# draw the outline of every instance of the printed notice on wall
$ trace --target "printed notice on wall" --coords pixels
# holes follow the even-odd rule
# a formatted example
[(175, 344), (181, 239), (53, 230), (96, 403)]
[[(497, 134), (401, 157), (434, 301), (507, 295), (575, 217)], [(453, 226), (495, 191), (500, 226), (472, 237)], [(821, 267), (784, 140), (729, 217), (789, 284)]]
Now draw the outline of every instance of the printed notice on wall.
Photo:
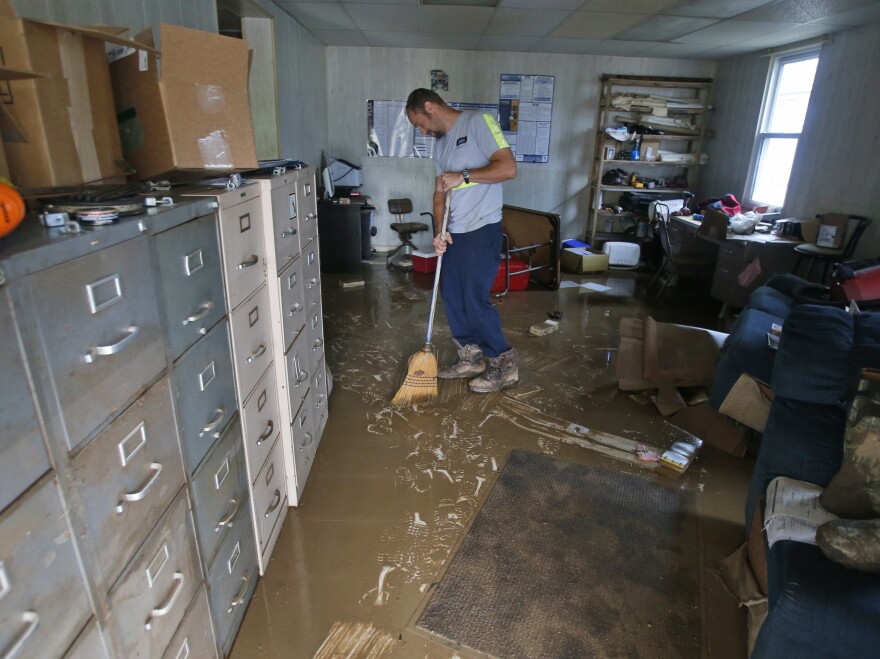
[[(421, 134), (418, 129), (410, 124), (405, 113), (406, 101), (368, 100), (368, 138), (367, 155), (371, 157), (406, 157), (433, 158), (435, 138)], [(447, 102), (451, 107), (458, 110), (474, 110), (490, 113), (493, 117), (498, 118), (498, 105), (490, 104)]]
[(550, 134), (555, 76), (537, 75), (502, 74), (500, 79), (499, 122), (518, 162), (545, 163), (549, 161)]

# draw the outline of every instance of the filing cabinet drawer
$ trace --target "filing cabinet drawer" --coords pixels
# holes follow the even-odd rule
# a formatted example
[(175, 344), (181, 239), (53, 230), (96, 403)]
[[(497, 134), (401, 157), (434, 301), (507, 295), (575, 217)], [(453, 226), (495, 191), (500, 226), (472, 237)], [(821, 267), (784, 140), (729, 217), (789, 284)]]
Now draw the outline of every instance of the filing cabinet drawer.
[(258, 197), (219, 212), (220, 231), (223, 251), (223, 264), (229, 309), (235, 309), (249, 296), (254, 292), (265, 279), (265, 248), (263, 240), (260, 203)]
[(111, 586), (150, 530), (155, 525), (184, 483), (184, 474), (181, 460), (168, 380), (164, 377), (142, 396), (93, 441), (77, 454), (71, 463), (72, 484), (81, 503), (87, 534), (86, 541), (90, 546), (96, 567), (107, 590)]
[(293, 344), (285, 357), (286, 383), (288, 398), (289, 412), (292, 417), (295, 412), (299, 408), (310, 388), (310, 352), (305, 337), (301, 335)]
[(310, 351), (310, 363), (317, 364), (323, 360), (324, 348), (323, 320), (322, 315), (322, 306), (320, 302), (310, 307), (307, 318), (307, 332)]
[(202, 587), (197, 594), (177, 632), (163, 655), (163, 659), (202, 659), (217, 658), (216, 644), (211, 623), (206, 588)]
[(227, 430), (193, 477), (193, 490), (195, 522), (202, 551), (202, 557), (206, 565), (210, 563), (232, 523), (240, 507), (247, 505), (247, 492), (246, 481), (242, 479), (242, 467), (240, 463), (240, 431), (238, 421), (233, 421)]
[(165, 651), (200, 583), (200, 573), (189, 515), (185, 489), (179, 495), (166, 514), (144, 543), (110, 594), (110, 602), (114, 627), (123, 657), (159, 657)]
[(225, 300), (222, 289), (222, 273), (215, 215), (208, 215), (156, 235), (154, 239), (159, 262), (159, 276), (163, 293), (162, 301), (166, 312), (167, 333), (171, 354), (175, 360), (202, 336), (225, 315)]
[(257, 539), (261, 554), (266, 554), (270, 552), (277, 534), (273, 534), (276, 524), (287, 509), (286, 500), (286, 484), (284, 471), (283, 446), (279, 438), (274, 445), (267, 461), (260, 472), (254, 485), (253, 494), (253, 499), (255, 523), (257, 530)]
[(326, 373), (323, 354), (320, 355), (318, 363), (313, 367), (311, 383), (311, 394), (314, 400), (316, 406), (325, 404), (327, 400)]
[(235, 371), (240, 402), (246, 401), (257, 382), (272, 361), (272, 342), (271, 319), (268, 290), (264, 285), (255, 295), (247, 300), (231, 315), (231, 329)]
[(297, 502), (302, 493), (307, 476), (311, 468), (316, 444), (316, 432), (313, 403), (310, 394), (306, 398), (294, 417), (291, 429), (293, 445), (292, 449), (296, 472), (297, 494)]
[(92, 621), (81, 633), (69, 651), (64, 655), (65, 659), (106, 659), (108, 655), (101, 634), (100, 630), (96, 622)]
[(45, 358), (50, 369), (68, 447), (74, 448), (110, 416), (138, 394), (140, 389), (159, 374), (165, 366), (164, 349), (146, 237), (140, 237), (42, 271), (28, 278), (28, 287), (45, 349)]
[(243, 506), (239, 512), (232, 529), (224, 541), (207, 575), (211, 611), (222, 652), (226, 654), (254, 591), (258, 577), (257, 572), (256, 546), (254, 540), (250, 506)]
[(175, 367), (173, 377), (181, 422), (181, 434), (184, 457), (187, 468), (191, 472), (196, 468), (234, 414), (237, 406), (234, 388), (233, 373), (228, 331), (228, 321), (224, 320), (217, 325), (182, 358)]
[(302, 265), (305, 259), (299, 258), (289, 265), (278, 278), (278, 285), (280, 289), (282, 331), (284, 339), (284, 352), (286, 353), (293, 342), (303, 330), (306, 322), (305, 290), (304, 279), (302, 271)]
[(0, 652), (5, 657), (60, 657), (92, 615), (85, 588), (55, 481), (49, 479), (27, 493), (0, 518)]
[(328, 417), (328, 399), (326, 389), (318, 390), (314, 388), (312, 392), (313, 415), (315, 430), (315, 440), (312, 455), (314, 457)]
[(6, 301), (5, 294), (0, 294), (0, 334), (4, 339), (0, 344), (0, 405), (0, 483), (0, 510), (4, 509), (44, 473), (49, 469), (49, 463), (42, 437), (29, 384), (10, 313), (5, 307)]
[(290, 183), (284, 184), (280, 181), (273, 180), (271, 194), (272, 222), (277, 271), (280, 272), (299, 255), (300, 249), (299, 227), (296, 188), (292, 175), (285, 175), (282, 179)]
[(319, 249), (318, 239), (316, 238), (303, 247), (302, 260), (303, 258), (303, 272), (305, 288), (305, 303), (307, 308), (311, 307), (320, 300), (321, 292), (321, 283)]
[(733, 265), (740, 264), (753, 258), (752, 251), (745, 245), (733, 243), (728, 241), (721, 244), (718, 250), (718, 263), (728, 263)]
[(317, 200), (312, 176), (304, 176), (301, 171), (300, 175), (301, 177), (297, 182), (297, 198), (300, 233), (300, 244), (303, 246), (317, 235), (318, 231), (317, 218)]
[(257, 385), (253, 394), (243, 408), (244, 448), (251, 476), (250, 481), (254, 482), (270, 451), (281, 429), (277, 396), (276, 376), (275, 369), (269, 369)]

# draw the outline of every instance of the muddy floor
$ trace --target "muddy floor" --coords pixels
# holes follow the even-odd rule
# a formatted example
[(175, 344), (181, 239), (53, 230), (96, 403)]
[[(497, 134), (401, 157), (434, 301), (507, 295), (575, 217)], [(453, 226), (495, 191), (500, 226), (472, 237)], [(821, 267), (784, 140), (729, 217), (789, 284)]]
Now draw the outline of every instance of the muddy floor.
[[(538, 451), (574, 461), (627, 471), (645, 469), (631, 449), (636, 442), (663, 449), (682, 437), (650, 404), (617, 389), (615, 378), (619, 320), (627, 315), (725, 330), (718, 304), (699, 296), (683, 281), (656, 300), (643, 292), (649, 278), (630, 271), (591, 277), (564, 275), (566, 287), (554, 292), (537, 287), (510, 293), (497, 303), (507, 338), (519, 353), (520, 384), (499, 394), (469, 394), (465, 381), (440, 382), (440, 399), (433, 405), (397, 411), (389, 402), (403, 379), (407, 358), (423, 346), (433, 278), (412, 273), (388, 272), (382, 264), (364, 265), (364, 287), (344, 289), (339, 284), (361, 276), (323, 275), (324, 325), (333, 384), (328, 422), (299, 507), (289, 510), (266, 575), (260, 581), (232, 651), (233, 658), (322, 656), (465, 657), (470, 654), (414, 632), (414, 617), (512, 447)], [(753, 463), (704, 446), (685, 476), (668, 484), (697, 492), (702, 532), (702, 657), (745, 657), (746, 619), (717, 576), (714, 563), (742, 541), (742, 507)], [(433, 339), (441, 363), (455, 355), (440, 304)], [(540, 337), (529, 334), (531, 324), (543, 322), (552, 310), (566, 313), (555, 333)], [(604, 294), (576, 285), (589, 282), (612, 287)], [(633, 560), (638, 560), (639, 547), (632, 547)]]

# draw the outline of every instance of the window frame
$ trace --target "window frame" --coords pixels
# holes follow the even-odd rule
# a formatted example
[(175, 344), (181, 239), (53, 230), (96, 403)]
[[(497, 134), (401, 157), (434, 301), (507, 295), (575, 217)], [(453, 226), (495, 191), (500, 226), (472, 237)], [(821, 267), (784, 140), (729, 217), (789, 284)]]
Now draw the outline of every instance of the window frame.
[[(776, 96), (782, 69), (785, 65), (820, 57), (821, 45), (814, 44), (795, 51), (788, 51), (771, 55), (768, 73), (758, 122), (752, 149), (748, 173), (743, 198), (749, 206), (761, 206), (772, 205), (765, 201), (757, 200), (753, 197), (761, 156), (765, 142), (771, 139), (795, 139), (795, 161), (797, 157), (797, 147), (804, 128), (798, 133), (768, 132), (768, 126), (774, 110)], [(789, 178), (782, 204), (778, 207), (783, 209), (791, 182)], [(812, 99), (813, 88), (811, 87), (810, 101)]]

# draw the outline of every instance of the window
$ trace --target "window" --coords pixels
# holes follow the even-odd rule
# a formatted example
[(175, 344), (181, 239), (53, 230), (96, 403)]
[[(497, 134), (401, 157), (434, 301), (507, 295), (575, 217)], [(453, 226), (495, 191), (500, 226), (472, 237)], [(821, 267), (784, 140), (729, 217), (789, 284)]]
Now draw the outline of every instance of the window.
[(803, 126), (819, 59), (819, 50), (814, 49), (794, 54), (773, 56), (763, 103), (762, 111), (754, 146), (746, 198), (755, 205), (783, 206), (797, 145)]

